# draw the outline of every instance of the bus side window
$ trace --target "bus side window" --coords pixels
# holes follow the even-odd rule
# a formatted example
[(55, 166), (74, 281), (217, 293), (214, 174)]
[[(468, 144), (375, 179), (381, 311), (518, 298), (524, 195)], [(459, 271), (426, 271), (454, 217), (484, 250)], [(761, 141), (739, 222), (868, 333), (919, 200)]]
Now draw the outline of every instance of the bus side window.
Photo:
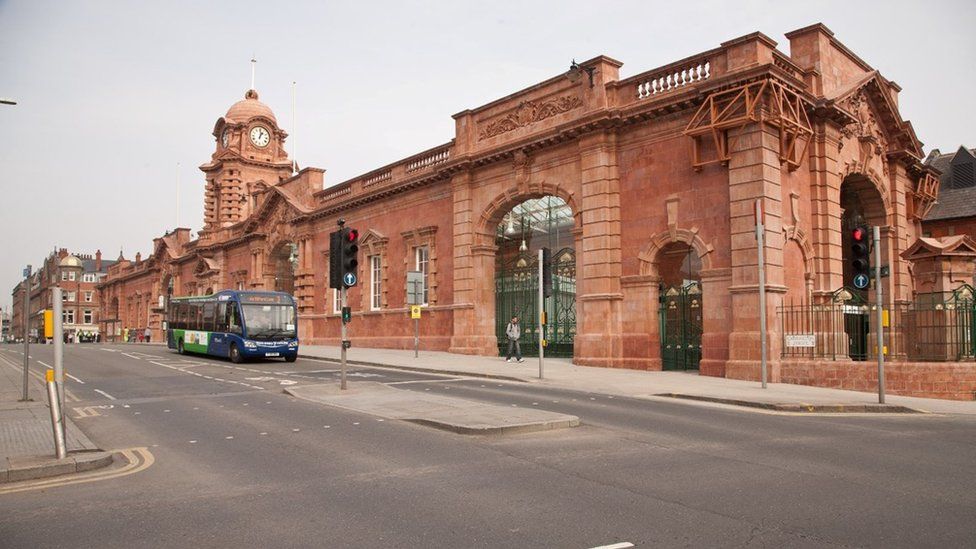
[(202, 331), (214, 331), (216, 303), (205, 303), (203, 306), (203, 324)]
[(226, 312), (227, 306), (227, 302), (221, 302), (217, 304), (217, 312), (215, 318), (215, 324), (214, 331), (226, 333), (228, 331), (227, 326), (227, 316)]
[(237, 303), (230, 303), (227, 309), (227, 319), (228, 333), (233, 333), (239, 335), (243, 334)]

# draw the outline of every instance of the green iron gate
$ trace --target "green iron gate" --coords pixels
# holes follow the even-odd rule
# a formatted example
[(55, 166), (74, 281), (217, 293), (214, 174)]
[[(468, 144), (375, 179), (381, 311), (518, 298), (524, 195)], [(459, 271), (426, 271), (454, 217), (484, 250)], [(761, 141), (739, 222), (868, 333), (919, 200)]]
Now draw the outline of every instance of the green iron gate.
[[(539, 329), (538, 316), (538, 259), (525, 254), (496, 270), (496, 329), (500, 357), (505, 355), (508, 343), (505, 331), (512, 316), (518, 316), (523, 333), (519, 341), (523, 356), (538, 356)], [(566, 247), (553, 255), (552, 275), (553, 290), (551, 296), (546, 299), (545, 308), (548, 318), (546, 329), (547, 348), (546, 355), (557, 357), (573, 357), (573, 342), (576, 331), (576, 263), (574, 250)]]
[(701, 357), (702, 317), (702, 295), (700, 283), (694, 282), (681, 287), (672, 287), (664, 289), (660, 298), (659, 317), (660, 325), (662, 366), (664, 370), (693, 370), (698, 369)]

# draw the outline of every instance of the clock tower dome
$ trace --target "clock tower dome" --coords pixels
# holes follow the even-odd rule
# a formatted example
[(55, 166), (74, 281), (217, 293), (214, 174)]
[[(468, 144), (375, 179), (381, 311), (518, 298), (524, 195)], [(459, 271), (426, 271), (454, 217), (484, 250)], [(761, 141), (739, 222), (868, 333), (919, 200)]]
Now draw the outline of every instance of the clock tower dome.
[(292, 175), (292, 164), (284, 148), (287, 133), (278, 127), (276, 117), (270, 108), (260, 101), (256, 90), (249, 89), (243, 99), (233, 104), (224, 116), (218, 119), (214, 127), (215, 149), (210, 162), (199, 167), (206, 174), (205, 213), (204, 227), (201, 236), (247, 219), (257, 207), (257, 194), (267, 188), (278, 184)]

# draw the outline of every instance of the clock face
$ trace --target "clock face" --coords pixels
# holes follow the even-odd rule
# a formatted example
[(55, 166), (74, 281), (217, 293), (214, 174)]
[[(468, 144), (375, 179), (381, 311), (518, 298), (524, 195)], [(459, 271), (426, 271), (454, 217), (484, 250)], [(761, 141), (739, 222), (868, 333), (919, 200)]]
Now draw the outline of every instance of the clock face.
[(255, 126), (250, 132), (250, 139), (255, 146), (264, 147), (270, 143), (270, 134), (268, 130), (261, 126)]
[(230, 131), (226, 129), (222, 132), (221, 139), (222, 146), (226, 148), (229, 145)]

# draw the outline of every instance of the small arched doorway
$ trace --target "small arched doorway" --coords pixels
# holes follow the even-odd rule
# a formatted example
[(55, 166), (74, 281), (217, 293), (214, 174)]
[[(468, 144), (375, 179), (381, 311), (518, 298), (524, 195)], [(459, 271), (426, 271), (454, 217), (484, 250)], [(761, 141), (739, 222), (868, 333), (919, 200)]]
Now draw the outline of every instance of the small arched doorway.
[(703, 307), (701, 279), (701, 260), (690, 245), (683, 242), (672, 242), (658, 252), (658, 270), (661, 280), (659, 290), (659, 326), (661, 339), (662, 370), (698, 370), (702, 353)]
[(274, 268), (274, 290), (287, 293), (293, 295), (295, 290), (295, 281), (299, 258), (297, 244), (292, 242), (287, 242), (277, 247), (272, 256), (272, 260)]
[(546, 356), (573, 357), (573, 342), (576, 332), (576, 260), (573, 231), (575, 224), (572, 209), (563, 199), (555, 196), (544, 196), (523, 201), (506, 213), (497, 226), (495, 235), (496, 253), (495, 265), (496, 331), (500, 355), (504, 355), (507, 349), (506, 327), (513, 316), (519, 316), (522, 335), (520, 342), (523, 355), (537, 357), (540, 334), (539, 311), (539, 250), (546, 248), (550, 249), (552, 290), (550, 296), (544, 299), (547, 322), (544, 337), (547, 341)]
[[(852, 259), (853, 249), (853, 230), (861, 225), (886, 227), (886, 208), (880, 193), (870, 179), (860, 174), (854, 174), (845, 178), (840, 188), (842, 263), (844, 285), (834, 293), (846, 296), (844, 312), (844, 330), (848, 338), (848, 354), (852, 360), (868, 360), (870, 322), (868, 305), (873, 299), (873, 280), (871, 286), (861, 289), (855, 288), (851, 282), (853, 275)], [(874, 255), (872, 250), (872, 265)]]

